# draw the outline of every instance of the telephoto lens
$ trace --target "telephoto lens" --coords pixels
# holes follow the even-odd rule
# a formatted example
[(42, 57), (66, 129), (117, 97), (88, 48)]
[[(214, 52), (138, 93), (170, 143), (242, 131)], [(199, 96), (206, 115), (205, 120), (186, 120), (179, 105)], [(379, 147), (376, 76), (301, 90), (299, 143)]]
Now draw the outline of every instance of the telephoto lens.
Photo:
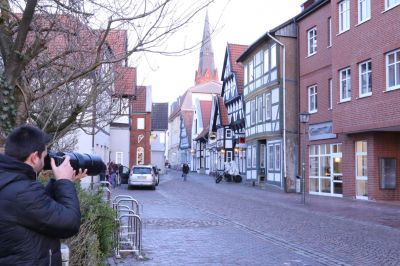
[(96, 155), (86, 154), (82, 154), (75, 152), (57, 152), (49, 151), (47, 156), (45, 160), (44, 170), (51, 170), (50, 158), (53, 158), (55, 161), (55, 163), (58, 167), (62, 163), (67, 155), (70, 157), (70, 163), (73, 169), (77, 172), (81, 169), (83, 170), (87, 169), (87, 175), (92, 176), (98, 175), (106, 170), (106, 166), (100, 157)]

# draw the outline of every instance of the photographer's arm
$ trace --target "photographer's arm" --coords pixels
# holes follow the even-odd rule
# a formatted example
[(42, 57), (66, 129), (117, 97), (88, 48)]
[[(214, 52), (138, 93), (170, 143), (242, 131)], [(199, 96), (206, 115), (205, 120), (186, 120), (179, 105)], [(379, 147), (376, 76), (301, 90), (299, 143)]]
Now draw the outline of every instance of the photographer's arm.
[(52, 181), (50, 194), (43, 189), (40, 184), (35, 182), (30, 184), (28, 188), (17, 196), (22, 204), (19, 214), (20, 218), (19, 223), (39, 233), (53, 237), (60, 238), (64, 238), (71, 237), (79, 231), (81, 216), (79, 202), (73, 181), (84, 176), (86, 171), (80, 171), (76, 176), (69, 162), (68, 156), (61, 165), (57, 167), (52, 159), (51, 162), (56, 181)]

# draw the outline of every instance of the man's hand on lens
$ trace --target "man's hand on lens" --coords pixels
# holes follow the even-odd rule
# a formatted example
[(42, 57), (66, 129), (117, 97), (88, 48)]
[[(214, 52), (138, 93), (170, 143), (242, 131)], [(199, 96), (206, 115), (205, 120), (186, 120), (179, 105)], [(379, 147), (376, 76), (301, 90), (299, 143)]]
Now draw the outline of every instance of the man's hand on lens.
[(77, 174), (74, 170), (73, 178), (72, 176), (72, 181), (74, 181), (78, 180), (78, 181), (84, 177), (85, 177), (87, 176), (86, 172), (87, 174), (87, 170), (86, 168), (83, 172), (81, 168), (79, 168), (79, 172)]
[(67, 179), (73, 181), (74, 181), (73, 177), (75, 172), (70, 164), (70, 158), (69, 156), (65, 156), (65, 158), (63, 162), (58, 166), (57, 167), (53, 158), (51, 158), (51, 166), (56, 180), (63, 179)]

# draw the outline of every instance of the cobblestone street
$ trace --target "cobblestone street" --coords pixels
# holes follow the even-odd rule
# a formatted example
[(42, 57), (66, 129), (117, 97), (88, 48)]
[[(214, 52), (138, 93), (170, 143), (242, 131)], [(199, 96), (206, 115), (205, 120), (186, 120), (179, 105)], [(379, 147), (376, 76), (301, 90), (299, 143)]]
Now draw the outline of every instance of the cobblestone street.
[(130, 194), (141, 203), (141, 216), (143, 220), (143, 249), (145, 259), (140, 261), (128, 255), (120, 259), (109, 258), (108, 262), (112, 265), (400, 265), (400, 205), (396, 203), (383, 203), (349, 200), (348, 199), (307, 196), (305, 207), (300, 202), (301, 195), (283, 193), (275, 188), (268, 186), (263, 189), (249, 185), (223, 182), (216, 184), (211, 176), (190, 173), (186, 182), (181, 181), (180, 173), (171, 170), (168, 175), (161, 176), (161, 181), (156, 191), (142, 189), (128, 190), (123, 186), (113, 191), (113, 196), (120, 194)]

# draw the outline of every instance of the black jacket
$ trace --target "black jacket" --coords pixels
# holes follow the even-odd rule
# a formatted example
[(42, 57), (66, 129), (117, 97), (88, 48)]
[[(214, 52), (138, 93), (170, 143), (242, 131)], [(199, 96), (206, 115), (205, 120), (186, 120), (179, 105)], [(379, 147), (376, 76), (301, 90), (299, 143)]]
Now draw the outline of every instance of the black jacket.
[(0, 153), (0, 265), (61, 265), (60, 238), (67, 238), (73, 236), (79, 231), (81, 215), (77, 195), (74, 184), (69, 180), (51, 180), (45, 190), (40, 182), (36, 181), (36, 175), (31, 166)]

